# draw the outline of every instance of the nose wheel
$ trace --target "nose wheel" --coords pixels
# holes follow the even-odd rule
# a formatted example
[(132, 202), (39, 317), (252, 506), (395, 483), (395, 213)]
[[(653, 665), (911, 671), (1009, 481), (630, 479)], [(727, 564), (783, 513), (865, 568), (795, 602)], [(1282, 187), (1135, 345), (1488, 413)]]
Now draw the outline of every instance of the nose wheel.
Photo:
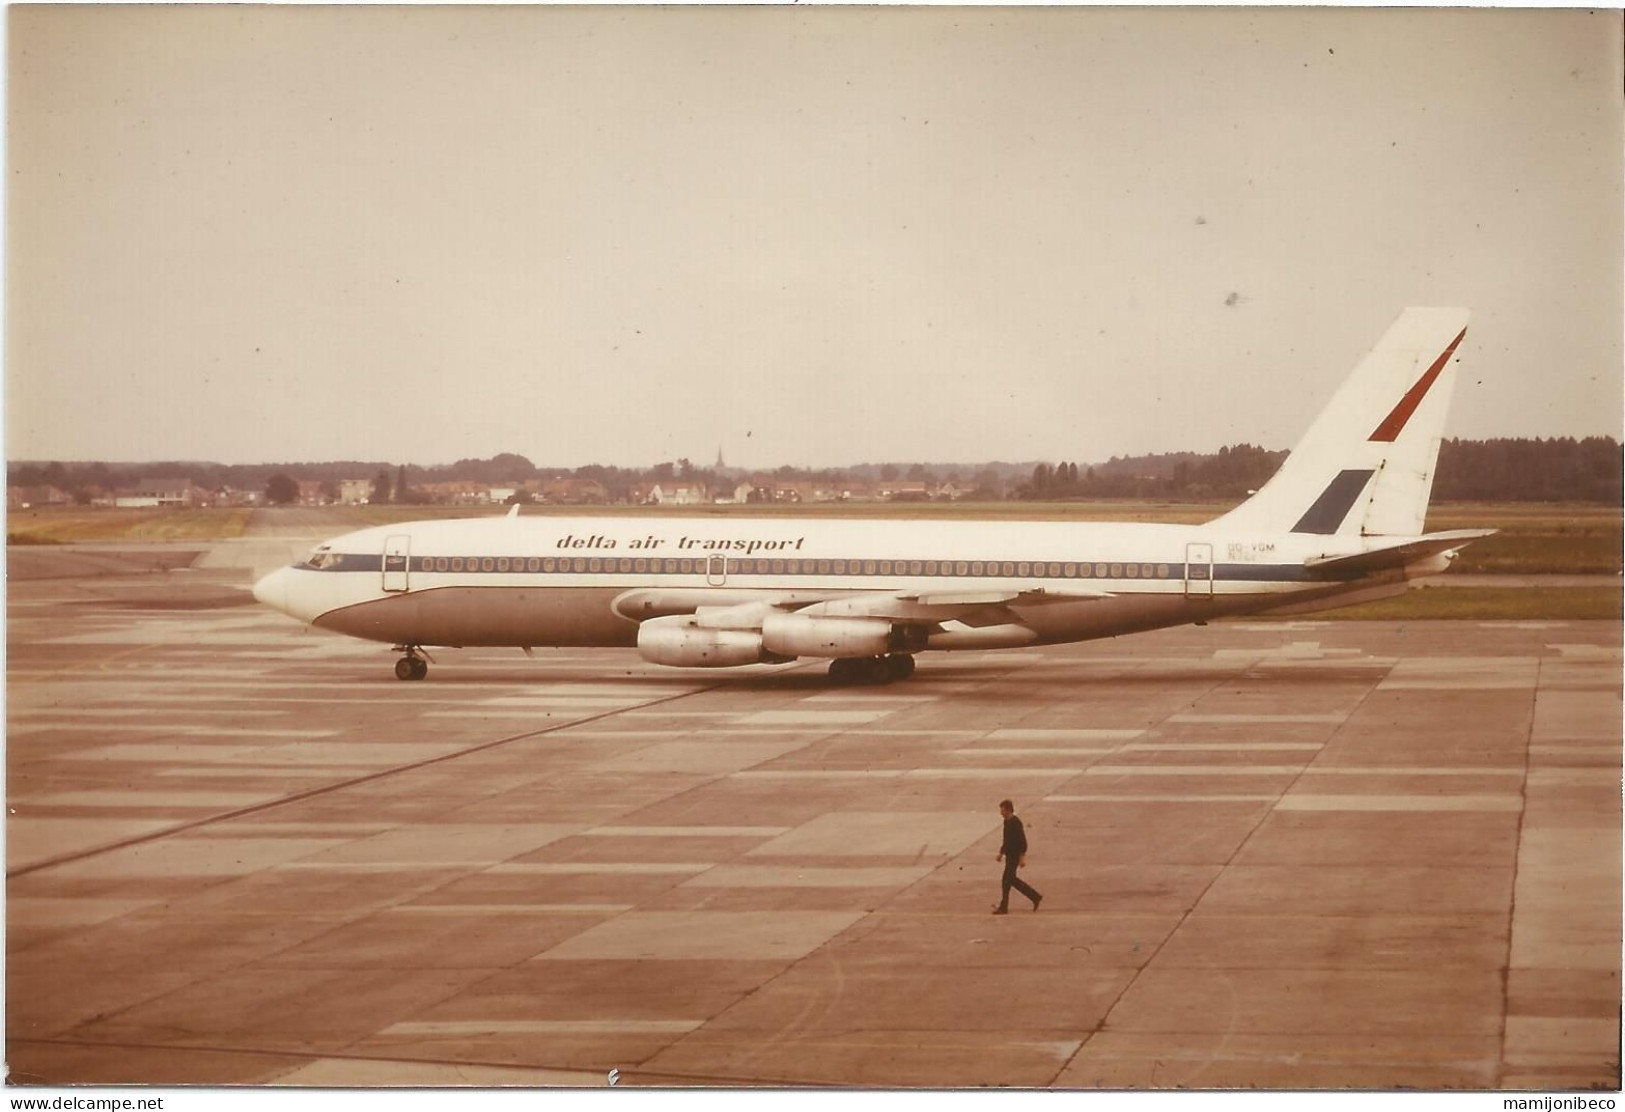
[(422, 680), (428, 673), (428, 661), (417, 655), (416, 647), (408, 646), (400, 649), (406, 654), (396, 662), (394, 670), (396, 678), (403, 681), (411, 681)]

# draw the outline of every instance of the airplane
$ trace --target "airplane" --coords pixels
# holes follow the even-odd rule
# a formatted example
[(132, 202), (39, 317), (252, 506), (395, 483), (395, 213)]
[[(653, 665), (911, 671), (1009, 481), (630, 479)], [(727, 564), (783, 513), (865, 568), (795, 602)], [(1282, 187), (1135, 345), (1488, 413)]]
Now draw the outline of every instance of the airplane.
[(704, 669), (827, 658), (832, 681), (880, 684), (910, 677), (920, 652), (1012, 648), (1084, 641), (1239, 615), (1304, 613), (1402, 594), (1409, 579), (1442, 573), (1465, 543), (1494, 534), (1494, 529), (1423, 532), (1467, 311), (1461, 309), (1407, 308), (1347, 378), (1270, 481), (1235, 508), (1203, 525), (925, 520), (890, 521), (739, 517), (519, 517), (519, 507), (491, 518), (420, 521), (362, 529), (319, 544), (303, 561), (267, 574), (252, 587), (256, 599), (312, 626), (393, 645), (400, 680), (424, 679), (426, 647), (628, 647), (655, 664)]

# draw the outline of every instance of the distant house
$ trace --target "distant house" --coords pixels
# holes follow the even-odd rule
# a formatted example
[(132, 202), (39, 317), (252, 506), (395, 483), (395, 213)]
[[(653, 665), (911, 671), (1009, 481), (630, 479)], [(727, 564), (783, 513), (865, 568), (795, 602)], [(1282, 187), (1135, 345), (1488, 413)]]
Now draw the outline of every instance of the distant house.
[(598, 480), (575, 478), (562, 478), (545, 481), (541, 486), (540, 494), (546, 502), (561, 504), (607, 504), (610, 500), (609, 493)]
[(784, 479), (772, 476), (757, 476), (752, 480), (757, 500), (762, 501), (798, 503), (837, 501), (841, 496), (838, 484), (823, 480)]
[(240, 489), (222, 485), (211, 493), (211, 504), (218, 506), (241, 507), (260, 505), (264, 499), (263, 492), (254, 490)]
[(929, 498), (926, 482), (914, 480), (891, 480), (878, 483), (875, 490), (880, 498), (891, 501), (921, 501)]
[(7, 488), (7, 503), (9, 510), (26, 509), (42, 506), (63, 505), (72, 501), (71, 496), (58, 488), (48, 485)]
[(810, 502), (814, 500), (813, 484), (809, 481), (774, 479), (769, 481), (768, 489), (771, 493), (771, 500), (775, 502)]
[(339, 500), (342, 505), (357, 505), (364, 504), (370, 501), (372, 489), (372, 481), (368, 479), (344, 479), (339, 481)]
[(417, 489), (436, 503), (449, 504), (486, 504), (492, 502), (492, 493), (489, 484), (466, 480), (452, 480), (448, 481), (418, 484)]
[(138, 508), (188, 506), (195, 502), (194, 489), (190, 479), (143, 479), (132, 488), (121, 492), (115, 496), (115, 505), (119, 507)]
[(653, 487), (650, 493), (650, 502), (663, 505), (696, 505), (705, 503), (708, 499), (708, 493), (705, 487), (699, 484), (663, 483)]

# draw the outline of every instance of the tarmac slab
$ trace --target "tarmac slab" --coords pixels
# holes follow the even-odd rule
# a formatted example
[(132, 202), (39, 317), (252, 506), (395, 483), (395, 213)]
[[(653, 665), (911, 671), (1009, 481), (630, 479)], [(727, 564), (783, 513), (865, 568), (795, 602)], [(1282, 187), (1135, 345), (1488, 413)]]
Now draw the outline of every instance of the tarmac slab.
[[(818, 664), (710, 672), (660, 669), (625, 651), (440, 651), (425, 682), (396, 682), (388, 649), (309, 631), (244, 601), (246, 547), (191, 573), (166, 571), (162, 553), (32, 564), (12, 584), (8, 631), (7, 1054), (14, 1084), (579, 1085), (721, 1085), (1570, 1089), (1618, 1086), (1621, 926), (1621, 636), (1616, 622), (1222, 623), (1073, 646), (922, 656), (914, 679), (883, 687), (832, 687)], [(1023, 875), (1045, 895), (1038, 913), (1020, 897), (998, 918), (998, 799), (1014, 798), (1033, 844)]]

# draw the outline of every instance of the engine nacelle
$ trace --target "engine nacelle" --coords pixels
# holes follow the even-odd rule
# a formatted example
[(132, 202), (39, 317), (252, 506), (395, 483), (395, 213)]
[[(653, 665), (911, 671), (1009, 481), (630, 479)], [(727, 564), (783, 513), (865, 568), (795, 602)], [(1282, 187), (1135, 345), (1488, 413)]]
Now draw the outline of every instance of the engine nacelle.
[(752, 631), (700, 628), (687, 614), (648, 619), (639, 626), (636, 646), (641, 657), (653, 663), (677, 667), (727, 667), (766, 662), (783, 662), (784, 658), (765, 651), (761, 634)]
[(761, 642), (769, 651), (791, 656), (810, 656), (832, 658), (882, 656), (894, 648), (891, 622), (880, 619), (848, 618), (815, 618), (797, 614), (770, 614), (763, 620)]
[(1458, 554), (1454, 552), (1447, 552), (1433, 555), (1423, 560), (1408, 564), (1405, 568), (1405, 575), (1407, 579), (1421, 578), (1441, 574), (1448, 570)]

